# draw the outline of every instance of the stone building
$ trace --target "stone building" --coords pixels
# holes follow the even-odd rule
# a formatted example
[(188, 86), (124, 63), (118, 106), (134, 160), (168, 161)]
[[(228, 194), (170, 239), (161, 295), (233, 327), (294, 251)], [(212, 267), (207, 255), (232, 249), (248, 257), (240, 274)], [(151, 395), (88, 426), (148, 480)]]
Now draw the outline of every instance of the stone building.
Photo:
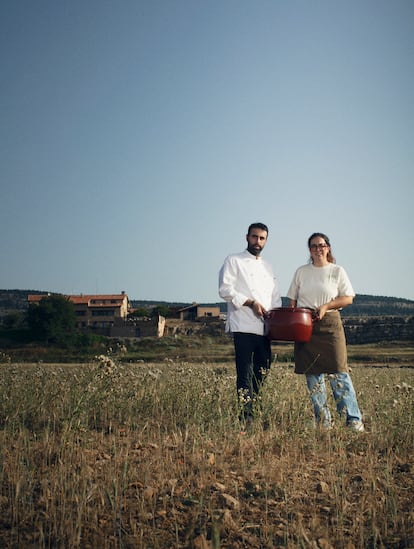
[[(124, 320), (127, 318), (130, 308), (129, 300), (128, 296), (124, 291), (119, 294), (68, 295), (67, 298), (74, 306), (78, 327), (82, 329), (88, 328), (101, 329), (106, 329), (112, 326), (120, 320)], [(29, 294), (27, 299), (29, 304), (39, 303), (43, 299), (51, 294)]]

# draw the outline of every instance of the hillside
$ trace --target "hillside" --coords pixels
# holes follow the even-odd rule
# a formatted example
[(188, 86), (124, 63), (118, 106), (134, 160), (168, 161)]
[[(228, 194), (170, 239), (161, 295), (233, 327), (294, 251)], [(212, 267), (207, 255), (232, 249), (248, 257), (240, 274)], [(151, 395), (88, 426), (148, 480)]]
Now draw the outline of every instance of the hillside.
[[(376, 296), (357, 294), (352, 305), (343, 309), (341, 314), (348, 317), (353, 316), (409, 316), (414, 315), (414, 301), (401, 298)], [(220, 310), (225, 313), (226, 309), (226, 305), (223, 301), (208, 305), (215, 305), (220, 306)], [(283, 306), (288, 306), (289, 301), (287, 297), (282, 297)]]
[[(414, 301), (402, 298), (356, 294), (353, 305), (346, 308), (341, 312), (344, 317), (379, 316), (409, 316), (414, 315)], [(27, 308), (27, 294), (47, 293), (46, 291), (30, 290), (0, 290), (0, 318), (12, 313), (19, 312), (24, 312)], [(168, 306), (176, 308), (184, 307), (192, 303), (173, 302), (169, 302), (153, 300), (139, 300), (131, 299), (131, 305), (134, 307), (144, 307), (151, 309), (159, 305)], [(225, 313), (226, 305), (223, 301), (212, 303), (203, 303), (203, 305), (215, 306), (219, 306), (221, 311)], [(287, 298), (283, 298), (283, 304), (285, 307), (288, 303)]]
[(414, 314), (414, 301), (406, 299), (390, 297), (365, 295), (363, 294), (357, 294), (352, 305), (343, 309), (342, 316), (388, 316), (392, 315), (403, 316), (409, 316)]
[(0, 315), (3, 316), (10, 313), (17, 312), (23, 312), (28, 308), (27, 299), (28, 294), (40, 294), (47, 293), (47, 291), (27, 290), (18, 290), (15, 289), (11, 290), (0, 290)]

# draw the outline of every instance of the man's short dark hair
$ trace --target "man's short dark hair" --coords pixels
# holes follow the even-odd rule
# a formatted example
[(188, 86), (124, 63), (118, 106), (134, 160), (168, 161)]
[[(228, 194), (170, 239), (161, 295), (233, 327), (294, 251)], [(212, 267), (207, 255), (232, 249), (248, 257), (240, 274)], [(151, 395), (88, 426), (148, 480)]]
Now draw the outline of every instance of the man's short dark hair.
[(258, 222), (251, 224), (248, 229), (248, 234), (247, 232), (248, 236), (252, 230), (255, 229), (259, 229), (267, 232), (268, 234), (269, 232), (268, 228), (265, 224)]

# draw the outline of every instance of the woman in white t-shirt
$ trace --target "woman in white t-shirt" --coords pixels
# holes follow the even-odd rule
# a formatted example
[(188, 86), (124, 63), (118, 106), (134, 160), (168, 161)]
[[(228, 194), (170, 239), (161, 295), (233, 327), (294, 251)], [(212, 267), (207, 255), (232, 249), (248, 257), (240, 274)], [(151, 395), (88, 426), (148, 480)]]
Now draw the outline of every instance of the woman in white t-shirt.
[(347, 426), (356, 431), (365, 431), (353, 384), (349, 374), (345, 335), (339, 310), (348, 305), (352, 304), (355, 294), (350, 281), (344, 269), (336, 264), (331, 249), (329, 239), (324, 233), (313, 233), (308, 240), (308, 246), (310, 253), (310, 263), (297, 268), (287, 294), (290, 300), (290, 306), (312, 308), (315, 312), (315, 319), (311, 340), (306, 343), (295, 343), (294, 353), (295, 361), (295, 373), (305, 374), (307, 383), (313, 404), (316, 422), (321, 428), (328, 429), (332, 428), (332, 417), (328, 406), (325, 382), (325, 374), (327, 374), (336, 403), (337, 410), (340, 415), (345, 411)]

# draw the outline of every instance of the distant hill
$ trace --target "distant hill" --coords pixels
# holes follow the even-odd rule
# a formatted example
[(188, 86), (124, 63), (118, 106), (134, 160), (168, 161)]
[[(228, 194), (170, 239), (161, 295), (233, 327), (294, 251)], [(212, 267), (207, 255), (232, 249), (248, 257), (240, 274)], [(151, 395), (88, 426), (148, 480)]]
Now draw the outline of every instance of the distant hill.
[[(357, 294), (352, 305), (345, 308), (341, 311), (341, 316), (388, 316), (392, 315), (401, 316), (409, 316), (414, 315), (414, 301), (402, 298), (375, 296), (361, 294)], [(202, 304), (212, 306), (219, 306), (222, 312), (226, 312), (226, 302), (218, 302), (210, 304)], [(290, 300), (286, 297), (282, 297), (282, 306), (288, 306)]]
[(0, 290), (0, 315), (3, 316), (6, 314), (13, 312), (24, 312), (28, 308), (27, 297), (30, 294), (42, 294), (47, 293), (47, 291), (27, 290), (15, 290)]
[[(345, 308), (342, 312), (342, 316), (388, 316), (392, 315), (399, 316), (410, 316), (414, 315), (414, 301), (402, 298), (357, 294), (352, 305)], [(28, 294), (35, 294), (46, 293), (46, 291), (30, 290), (0, 290), (0, 317), (3, 317), (14, 312), (24, 312), (27, 308), (27, 298)], [(160, 305), (178, 308), (185, 307), (192, 304), (189, 302), (171, 302), (152, 300), (139, 300), (131, 299), (131, 304), (134, 308), (143, 307), (150, 309)], [(211, 303), (199, 303), (208, 306), (219, 306), (222, 312), (226, 312), (226, 303), (222, 301)], [(283, 306), (287, 306), (289, 300), (285, 297), (283, 300)]]
[(414, 301), (406, 299), (381, 296), (374, 296), (361, 294), (357, 294), (355, 297), (352, 305), (345, 308), (341, 311), (342, 316), (387, 316), (391, 315), (404, 316), (410, 316), (414, 314)]

